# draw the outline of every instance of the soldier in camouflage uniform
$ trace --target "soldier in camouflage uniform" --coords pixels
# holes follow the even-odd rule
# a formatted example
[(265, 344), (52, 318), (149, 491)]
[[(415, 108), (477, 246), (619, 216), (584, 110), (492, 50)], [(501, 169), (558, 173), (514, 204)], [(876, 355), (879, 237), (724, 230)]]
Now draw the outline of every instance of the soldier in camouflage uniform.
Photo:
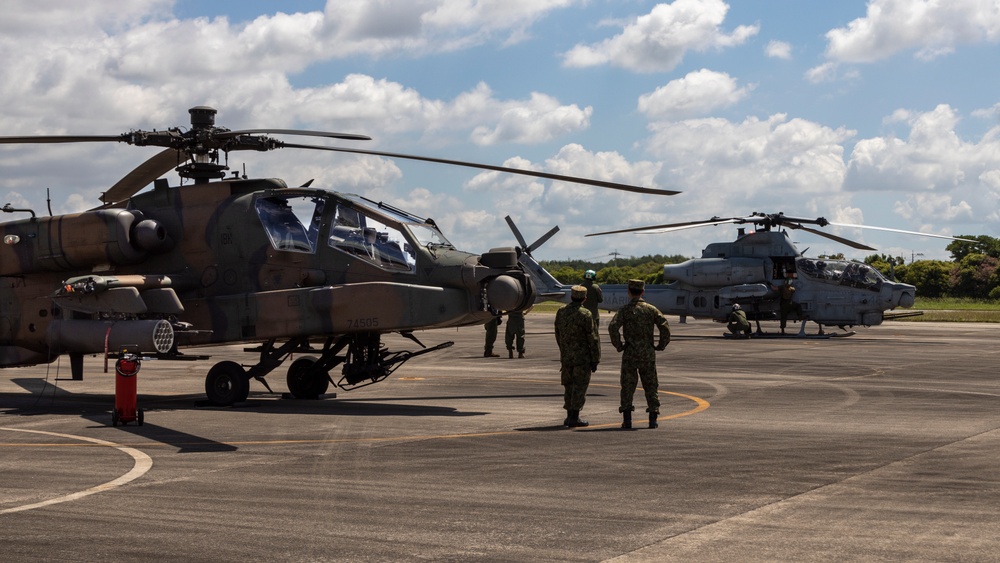
[(528, 312), (512, 311), (507, 313), (507, 320), (504, 339), (509, 358), (514, 358), (515, 345), (518, 353), (518, 358), (524, 358), (525, 346), (525, 326), (524, 315)]
[(502, 323), (501, 318), (498, 314), (484, 325), (486, 331), (484, 353), (484, 357), (498, 357), (500, 356), (492, 351), (498, 334), (498, 326)]
[[(667, 319), (657, 308), (641, 299), (644, 289), (644, 282), (640, 280), (628, 280), (628, 293), (632, 301), (617, 311), (609, 325), (609, 332), (612, 343), (618, 352), (623, 352), (621, 368), (621, 400), (619, 409), (623, 416), (622, 428), (631, 428), (631, 413), (634, 409), (633, 398), (638, 379), (642, 381), (649, 415), (649, 428), (656, 428), (659, 408), (657, 370), (655, 353), (653, 344), (653, 326), (659, 328), (659, 342), (655, 350), (663, 350), (669, 343), (670, 333)], [(624, 334), (624, 342), (619, 330)]]
[(587, 296), (584, 305), (591, 313), (593, 317), (596, 326), (600, 327), (599, 304), (603, 302), (603, 294), (600, 286), (595, 282), (597, 273), (593, 270), (587, 270), (584, 275), (584, 280), (583, 285), (587, 290)]
[(597, 368), (600, 358), (600, 344), (597, 328), (589, 311), (582, 306), (586, 297), (586, 288), (578, 285), (571, 288), (571, 303), (557, 310), (555, 321), (555, 336), (560, 351), (561, 373), (561, 382), (565, 389), (564, 396), (564, 407), (567, 411), (567, 417), (564, 421), (564, 425), (570, 427), (586, 427), (589, 423), (578, 416), (584, 405), (591, 375)]

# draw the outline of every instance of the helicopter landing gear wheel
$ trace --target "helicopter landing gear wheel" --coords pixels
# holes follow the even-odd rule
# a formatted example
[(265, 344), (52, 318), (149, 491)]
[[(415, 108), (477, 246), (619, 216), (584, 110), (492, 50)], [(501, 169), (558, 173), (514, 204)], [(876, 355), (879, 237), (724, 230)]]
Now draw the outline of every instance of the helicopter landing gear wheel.
[(287, 385), (290, 392), (296, 399), (315, 399), (326, 392), (330, 383), (328, 374), (324, 371), (312, 369), (316, 363), (316, 359), (311, 357), (303, 357), (294, 361), (289, 367), (287, 374)]
[(205, 388), (209, 401), (214, 405), (223, 406), (229, 406), (237, 402), (245, 401), (249, 394), (249, 378), (241, 365), (231, 361), (223, 361), (214, 365), (209, 371), (206, 377)]

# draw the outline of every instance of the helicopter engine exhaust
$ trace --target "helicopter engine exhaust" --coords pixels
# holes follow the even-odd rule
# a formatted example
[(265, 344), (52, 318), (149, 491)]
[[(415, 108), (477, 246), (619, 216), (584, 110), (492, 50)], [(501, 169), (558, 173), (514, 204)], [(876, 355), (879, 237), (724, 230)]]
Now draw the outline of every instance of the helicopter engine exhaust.
[(50, 348), (61, 353), (70, 352), (86, 354), (100, 353), (119, 350), (124, 347), (135, 348), (144, 353), (167, 353), (174, 345), (174, 330), (167, 320), (81, 320), (61, 320), (53, 322), (49, 327), (47, 335)]

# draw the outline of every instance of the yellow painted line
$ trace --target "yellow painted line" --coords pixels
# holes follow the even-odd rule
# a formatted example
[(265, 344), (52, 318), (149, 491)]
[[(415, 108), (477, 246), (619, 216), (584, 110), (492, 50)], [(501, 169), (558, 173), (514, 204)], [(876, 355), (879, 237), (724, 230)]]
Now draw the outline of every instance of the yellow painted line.
[(144, 453), (136, 449), (111, 442), (87, 437), (45, 431), (0, 427), (0, 431), (25, 432), (52, 436), (88, 442), (104, 447), (111, 447), (130, 455), (135, 461), (131, 470), (114, 480), (82, 491), (36, 503), (0, 510), (0, 515), (24, 511), (76, 500), (87, 496), (117, 488), (134, 480), (146, 473), (152, 466), (152, 459)]

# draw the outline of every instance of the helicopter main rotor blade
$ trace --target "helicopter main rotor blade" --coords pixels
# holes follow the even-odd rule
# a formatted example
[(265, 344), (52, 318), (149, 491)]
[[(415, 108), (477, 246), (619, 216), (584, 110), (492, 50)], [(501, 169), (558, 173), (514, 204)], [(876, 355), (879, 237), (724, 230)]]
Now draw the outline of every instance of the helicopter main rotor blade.
[(444, 164), (489, 170), (561, 181), (588, 185), (623, 191), (653, 195), (675, 195), (681, 192), (675, 191), (640, 187), (624, 184), (542, 172), (461, 161), (395, 153), (337, 147), (329, 147), (278, 142), (277, 147), (309, 149), (370, 155), (430, 162)]
[(741, 223), (746, 221), (742, 218), (720, 218), (716, 217), (710, 220), (695, 221), (651, 226), (636, 227), (632, 228), (610, 231), (586, 234), (585, 237), (627, 233), (656, 234), (697, 227), (730, 223)]
[(180, 164), (179, 154), (177, 150), (168, 148), (147, 160), (134, 169), (116, 183), (103, 194), (101, 199), (106, 204), (124, 201), (161, 176)]
[(287, 129), (249, 129), (245, 130), (232, 131), (220, 133), (216, 133), (215, 136), (222, 139), (235, 137), (246, 134), (275, 134), (322, 137), (349, 140), (373, 140), (369, 136), (357, 134), (339, 133), (307, 130)]
[(845, 227), (880, 230), (883, 231), (922, 236), (946, 239), (967, 242), (978, 242), (978, 241), (942, 235), (904, 230), (899, 229), (864, 225), (853, 224), (849, 224), (830, 222), (830, 225)]
[(103, 142), (125, 142), (124, 135), (104, 136), (63, 136), (0, 136), (0, 144), (30, 144), (53, 143)]
[(795, 229), (800, 229), (817, 235), (846, 245), (859, 250), (878, 251), (875, 248), (832, 234), (807, 227), (800, 224), (787, 223), (783, 225)]

